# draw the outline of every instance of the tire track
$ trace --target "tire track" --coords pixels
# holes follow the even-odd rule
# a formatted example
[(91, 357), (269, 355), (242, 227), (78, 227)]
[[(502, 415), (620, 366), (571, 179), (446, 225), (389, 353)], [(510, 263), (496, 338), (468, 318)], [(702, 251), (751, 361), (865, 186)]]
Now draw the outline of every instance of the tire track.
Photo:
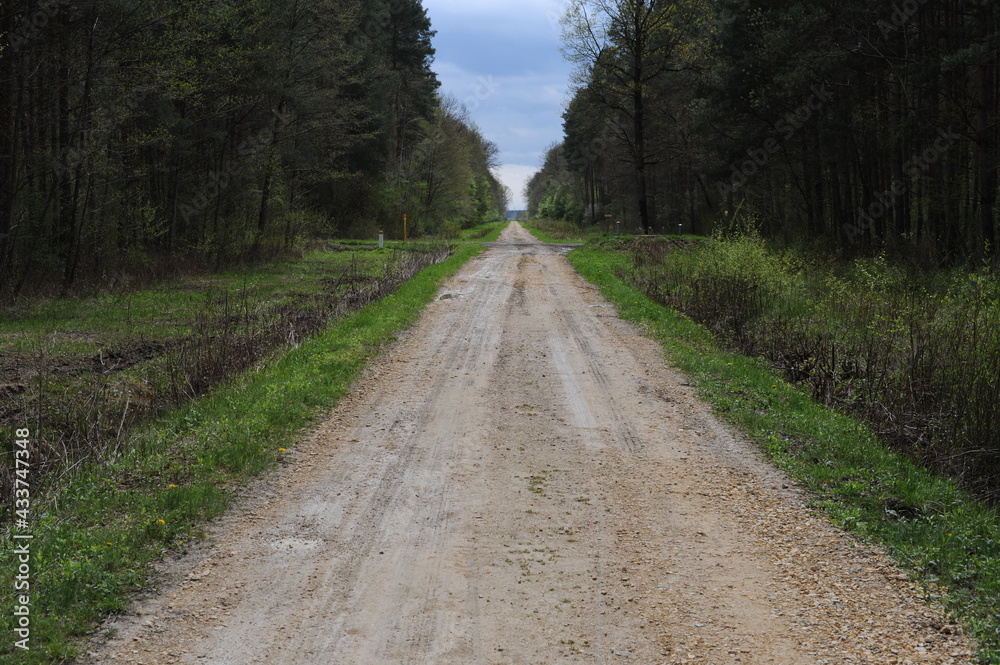
[(252, 491), (246, 503), (212, 528), (212, 545), (168, 570), (159, 593), (111, 625), (117, 636), (98, 645), (85, 662), (122, 665), (221, 665), (327, 663), (334, 665), (534, 665), (541, 663), (751, 664), (968, 663), (969, 646), (960, 635), (937, 631), (944, 618), (924, 606), (877, 551), (858, 545), (809, 511), (789, 480), (763, 462), (746, 441), (730, 435), (678, 376), (664, 367), (660, 348), (608, 313), (610, 307), (573, 272), (558, 250), (535, 243), (516, 223), (488, 250), (448, 281), (416, 326), (388, 351), (347, 399), (293, 451), (292, 463)]

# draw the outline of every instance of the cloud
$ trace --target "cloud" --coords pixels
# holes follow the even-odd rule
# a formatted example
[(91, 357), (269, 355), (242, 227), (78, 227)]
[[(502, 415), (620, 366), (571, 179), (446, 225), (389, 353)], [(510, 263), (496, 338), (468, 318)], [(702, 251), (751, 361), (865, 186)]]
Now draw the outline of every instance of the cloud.
[(545, 113), (559, 119), (567, 97), (567, 84), (565, 70), (552, 73), (539, 73), (529, 72), (513, 74), (506, 74), (496, 71), (478, 71), (466, 69), (451, 62), (440, 62), (435, 68), (444, 90), (468, 105), (475, 116), (479, 110), (501, 109), (533, 115), (540, 120), (539, 114)]
[(540, 167), (520, 164), (504, 164), (499, 170), (500, 180), (512, 190), (512, 201), (510, 205), (512, 210), (525, 210), (527, 206), (523, 191), (528, 179), (538, 171)]
[(471, 116), (486, 138), (498, 144), (504, 164), (497, 174), (513, 193), (512, 209), (524, 208), (523, 190), (526, 180), (537, 171), (547, 148), (562, 139), (562, 115), (568, 95), (570, 75), (574, 67), (561, 56), (559, 19), (569, 2), (565, 0), (423, 0), (436, 32), (434, 43), (437, 53), (434, 65), (444, 93), (452, 95), (469, 108)]
[(466, 20), (489, 21), (490, 27), (500, 27), (500, 31), (520, 33), (545, 31), (559, 38), (559, 19), (564, 13), (569, 4), (567, 0), (504, 0), (500, 3), (496, 0), (424, 0), (423, 3), (432, 17), (445, 26), (456, 20)]

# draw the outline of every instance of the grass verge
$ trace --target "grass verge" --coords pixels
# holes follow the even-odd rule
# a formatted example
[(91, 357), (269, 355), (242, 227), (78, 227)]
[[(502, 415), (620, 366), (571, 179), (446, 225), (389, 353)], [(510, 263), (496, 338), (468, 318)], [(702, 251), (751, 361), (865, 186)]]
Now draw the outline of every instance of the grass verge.
[[(427, 268), (392, 294), (348, 316), (325, 331), (211, 392), (209, 396), (156, 421), (137, 433), (134, 446), (111, 463), (77, 470), (69, 481), (45, 502), (33, 505), (30, 521), (30, 589), (18, 593), (30, 595), (30, 651), (14, 648), (13, 585), (6, 585), (0, 596), (4, 610), (0, 623), (7, 638), (0, 645), (0, 661), (34, 665), (66, 662), (77, 657), (80, 637), (86, 636), (101, 619), (126, 608), (132, 593), (146, 586), (152, 561), (184, 552), (185, 544), (198, 537), (201, 524), (225, 510), (236, 488), (275, 465), (305, 427), (345, 395), (354, 380), (382, 346), (413, 323), (442, 280), (483, 249), (472, 245), (461, 247), (446, 261)], [(18, 559), (9, 540), (0, 557), (3, 571), (17, 571)]]
[(546, 243), (567, 243), (584, 242), (587, 234), (577, 226), (569, 222), (537, 219), (529, 221), (520, 221), (521, 225), (540, 241)]
[(503, 230), (508, 226), (509, 222), (505, 221), (484, 224), (468, 229), (461, 230), (459, 239), (465, 241), (494, 242), (498, 241)]
[(603, 246), (591, 244), (568, 255), (575, 268), (617, 306), (621, 318), (642, 324), (664, 348), (667, 359), (690, 377), (702, 398), (713, 405), (717, 413), (758, 442), (773, 461), (812, 492), (813, 506), (826, 512), (832, 520), (863, 539), (884, 546), (913, 577), (924, 585), (926, 596), (940, 602), (978, 642), (980, 663), (1000, 665), (1000, 518), (994, 510), (977, 501), (953, 483), (890, 451), (864, 424), (818, 404), (780, 378), (763, 361), (722, 351), (708, 331), (682, 314), (656, 304), (636, 288), (617, 277), (627, 268), (627, 257), (619, 253), (616, 241), (604, 241)]

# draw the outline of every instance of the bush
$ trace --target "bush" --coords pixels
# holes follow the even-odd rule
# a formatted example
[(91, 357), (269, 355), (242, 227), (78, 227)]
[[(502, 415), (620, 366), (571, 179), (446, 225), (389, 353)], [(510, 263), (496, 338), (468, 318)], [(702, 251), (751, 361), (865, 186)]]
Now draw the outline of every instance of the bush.
[(995, 407), (1000, 401), (1000, 284), (992, 273), (964, 270), (930, 277), (912, 276), (881, 258), (860, 260), (839, 268), (808, 267), (802, 256), (771, 251), (758, 236), (748, 232), (728, 239), (714, 238), (677, 250), (661, 240), (642, 240), (631, 246), (628, 279), (658, 302), (681, 311), (710, 329), (730, 347), (751, 355), (763, 356), (792, 381), (807, 387), (818, 400), (864, 417), (886, 441), (920, 461), (948, 472), (993, 501), (1000, 498), (1000, 415)]

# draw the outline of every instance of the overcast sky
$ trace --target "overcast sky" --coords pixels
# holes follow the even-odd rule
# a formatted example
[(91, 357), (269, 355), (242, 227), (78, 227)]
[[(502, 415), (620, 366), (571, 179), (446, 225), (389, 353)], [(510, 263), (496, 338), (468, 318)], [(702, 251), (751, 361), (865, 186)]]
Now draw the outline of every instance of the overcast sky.
[(523, 191), (526, 179), (539, 169), (546, 147), (562, 139), (562, 116), (569, 88), (569, 79), (573, 66), (564, 60), (559, 50), (559, 19), (567, 0), (422, 0), (437, 34), (434, 40), (436, 55), (434, 67), (442, 84), (442, 93), (450, 93), (468, 106), (472, 116), (486, 138), (498, 144), (502, 152), (501, 180), (513, 191), (512, 209), (525, 209)]

